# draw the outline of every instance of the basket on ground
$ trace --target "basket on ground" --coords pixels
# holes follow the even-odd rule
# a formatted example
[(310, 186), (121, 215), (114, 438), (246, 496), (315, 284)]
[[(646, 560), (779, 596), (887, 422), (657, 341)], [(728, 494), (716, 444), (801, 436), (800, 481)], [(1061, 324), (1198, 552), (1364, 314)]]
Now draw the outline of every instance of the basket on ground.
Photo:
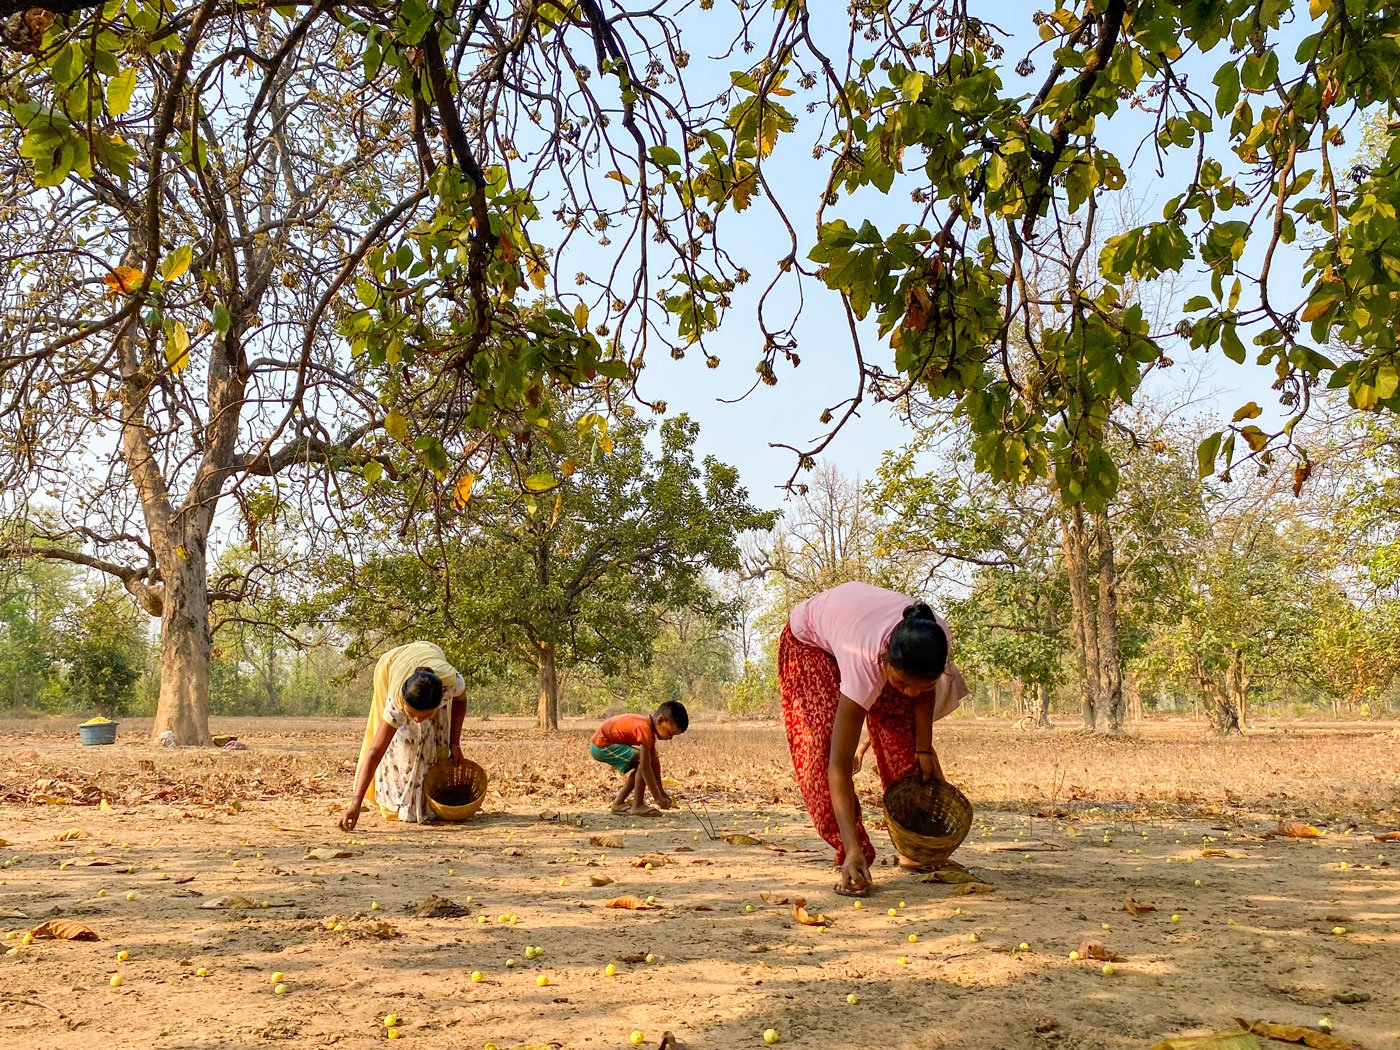
[(460, 761), (447, 760), (436, 765), (428, 772), (425, 782), (425, 791), (429, 807), (439, 819), (451, 822), (465, 821), (474, 815), (480, 808), (485, 796), (488, 778), (485, 770), (475, 762), (464, 759)]
[(961, 791), (949, 783), (941, 781), (924, 784), (914, 775), (893, 783), (885, 793), (884, 808), (891, 840), (899, 853), (921, 865), (936, 867), (943, 866), (969, 833), (972, 819), (972, 805)]
[(116, 737), (118, 723), (114, 721), (95, 719), (89, 722), (79, 725), (80, 744), (84, 746), (114, 744)]

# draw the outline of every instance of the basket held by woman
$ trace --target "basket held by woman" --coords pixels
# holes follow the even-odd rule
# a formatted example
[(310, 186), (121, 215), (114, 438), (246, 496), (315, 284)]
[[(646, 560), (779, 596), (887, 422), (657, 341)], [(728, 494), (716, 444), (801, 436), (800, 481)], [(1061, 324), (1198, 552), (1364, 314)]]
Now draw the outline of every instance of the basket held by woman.
[(893, 783), (885, 793), (884, 808), (891, 840), (898, 853), (922, 866), (941, 867), (964, 840), (970, 830), (973, 812), (971, 803), (961, 791), (946, 781), (923, 783), (914, 775)]
[(488, 779), (485, 769), (471, 760), (464, 759), (459, 761), (448, 760), (437, 764), (427, 774), (424, 787), (429, 807), (440, 820), (451, 822), (465, 821), (474, 815), (480, 808), (485, 796)]

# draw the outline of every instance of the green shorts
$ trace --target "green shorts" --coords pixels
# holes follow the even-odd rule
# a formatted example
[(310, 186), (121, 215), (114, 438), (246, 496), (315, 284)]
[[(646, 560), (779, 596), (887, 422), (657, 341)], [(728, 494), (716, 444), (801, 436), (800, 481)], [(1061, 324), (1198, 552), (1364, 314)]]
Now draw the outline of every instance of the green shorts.
[(603, 747), (590, 743), (590, 753), (594, 759), (609, 765), (623, 773), (629, 772), (637, 764), (638, 750), (635, 746), (624, 744), (614, 744)]

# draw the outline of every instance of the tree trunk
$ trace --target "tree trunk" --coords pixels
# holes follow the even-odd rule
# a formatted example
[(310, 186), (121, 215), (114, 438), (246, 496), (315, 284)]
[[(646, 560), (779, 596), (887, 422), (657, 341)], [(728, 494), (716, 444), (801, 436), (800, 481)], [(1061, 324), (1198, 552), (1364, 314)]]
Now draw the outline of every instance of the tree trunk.
[(1105, 731), (1111, 735), (1123, 734), (1125, 714), (1121, 660), (1118, 636), (1119, 628), (1115, 550), (1111, 529), (1105, 513), (1095, 514), (1096, 562), (1098, 581), (1096, 626), (1097, 630), (1099, 665), (1099, 703)]
[(556, 665), (555, 646), (551, 643), (540, 642), (538, 646), (538, 676), (539, 684), (538, 724), (541, 729), (558, 730), (559, 694), (559, 683)]
[(1088, 583), (1087, 535), (1082, 508), (1074, 507), (1067, 511), (1062, 520), (1062, 544), (1071, 597), (1075, 659), (1084, 726), (1089, 729), (1095, 728), (1098, 702), (1098, 652), (1097, 633), (1093, 625), (1095, 620)]
[(160, 691), (153, 732), (157, 737), (166, 730), (171, 731), (178, 746), (211, 744), (208, 719), (211, 658), (211, 647), (204, 539), (201, 535), (198, 542), (164, 552), (161, 569), (164, 585), (161, 631), (162, 650), (160, 674)]
[(1035, 683), (1034, 690), (1035, 700), (1034, 723), (1037, 728), (1053, 728), (1053, 724), (1050, 718), (1049, 710), (1050, 704), (1050, 692), (1045, 683)]
[(1240, 649), (1232, 649), (1229, 656), (1226, 681), (1226, 698), (1235, 719), (1234, 729), (1241, 731), (1248, 727), (1248, 690), (1250, 678), (1246, 672), (1244, 654)]

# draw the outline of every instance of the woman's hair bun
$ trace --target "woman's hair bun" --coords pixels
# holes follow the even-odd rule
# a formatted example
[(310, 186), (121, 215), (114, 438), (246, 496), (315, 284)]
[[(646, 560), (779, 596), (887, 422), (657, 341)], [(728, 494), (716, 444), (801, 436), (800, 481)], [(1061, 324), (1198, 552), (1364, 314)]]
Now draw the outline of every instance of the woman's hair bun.
[(931, 607), (926, 602), (917, 602), (903, 609), (903, 618), (913, 620), (936, 620), (936, 617)]

